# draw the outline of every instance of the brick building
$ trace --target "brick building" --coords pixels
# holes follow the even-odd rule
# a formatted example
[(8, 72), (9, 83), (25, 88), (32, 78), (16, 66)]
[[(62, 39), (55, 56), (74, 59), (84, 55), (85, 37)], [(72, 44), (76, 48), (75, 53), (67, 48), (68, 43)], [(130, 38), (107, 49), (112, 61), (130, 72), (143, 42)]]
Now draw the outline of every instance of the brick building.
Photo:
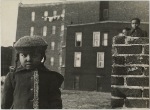
[[(112, 40), (113, 36), (117, 35), (124, 27), (130, 27), (130, 23), (125, 22), (121, 22), (103, 21), (104, 22), (94, 23), (78, 24), (72, 25), (68, 25), (67, 29), (66, 48), (66, 59), (65, 66), (66, 64), (65, 75), (65, 80), (64, 85), (65, 89), (87, 90), (93, 90), (109, 92), (111, 89), (111, 82), (112, 62), (112, 55), (111, 51), (112, 47)], [(141, 24), (142, 28), (148, 31), (148, 24)]]
[[(24, 4), (20, 3), (19, 5), (18, 14), (17, 26), (16, 39), (17, 40), (21, 37), (25, 36), (26, 35), (41, 35), (47, 41), (49, 46), (48, 47), (46, 54), (47, 59), (45, 63), (46, 66), (50, 69), (61, 73), (64, 74), (64, 68), (60, 68), (65, 66), (65, 52), (63, 48), (65, 47), (66, 27), (69, 24), (86, 23), (91, 22), (95, 22), (99, 21), (99, 3), (100, 2), (96, 1), (94, 2), (73, 2), (61, 3), (37, 4)], [(12, 64), (14, 64), (14, 60), (13, 59)], [(93, 17), (88, 17), (88, 16), (92, 16)], [(84, 12), (87, 11), (87, 13)]]
[[(42, 4), (24, 4), (20, 3), (19, 5), (18, 12), (17, 29), (16, 36), (16, 40), (26, 35), (41, 35), (47, 41), (49, 46), (48, 47), (46, 54), (47, 59), (45, 63), (46, 66), (50, 69), (59, 72), (64, 75), (68, 74), (65, 70), (67, 69), (65, 61), (67, 61), (67, 58), (66, 53), (67, 53), (66, 49), (69, 45), (66, 45), (66, 36), (69, 37), (71, 32), (66, 33), (68, 32), (67, 27), (69, 25), (81, 24), (92, 23), (99, 24), (99, 22), (103, 21), (109, 21), (103, 25), (107, 28), (107, 23), (110, 27), (105, 30), (106, 32), (115, 27), (110, 26), (110, 25), (114, 21), (113, 26), (114, 26), (118, 25), (118, 21), (122, 22), (123, 21), (129, 21), (134, 17), (138, 17), (140, 18), (142, 22), (148, 22), (149, 8), (149, 2), (147, 1), (93, 1), (83, 2), (79, 1), (77, 2), (73, 1), (71, 2), (66, 2)], [(114, 33), (120, 32), (122, 28), (117, 28), (114, 29), (118, 29)], [(94, 87), (88, 88), (94, 90), (96, 86)], [(66, 88), (70, 88), (72, 86), (66, 86)], [(92, 27), (98, 28), (99, 26), (95, 26)], [(12, 64), (14, 64), (14, 60), (12, 60)], [(94, 29), (89, 32), (95, 31)], [(65, 81), (68, 80), (65, 77)], [(107, 91), (111, 89), (107, 89), (106, 91)], [(111, 43), (111, 40), (108, 42)], [(109, 24), (108, 22), (112, 22)], [(110, 51), (110, 47), (108, 47), (109, 49)], [(110, 35), (109, 33), (108, 38)], [(89, 27), (88, 24), (87, 27)], [(102, 28), (103, 26), (100, 26), (101, 27)], [(146, 26), (145, 29), (147, 28)]]

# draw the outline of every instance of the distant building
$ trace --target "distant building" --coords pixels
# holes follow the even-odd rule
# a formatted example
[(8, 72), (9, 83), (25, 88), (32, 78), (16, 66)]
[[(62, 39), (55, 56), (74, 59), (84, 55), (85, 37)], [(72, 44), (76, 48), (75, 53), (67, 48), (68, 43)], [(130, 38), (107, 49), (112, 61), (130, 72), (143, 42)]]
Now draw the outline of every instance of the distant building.
[(3, 47), (2, 45), (1, 50), (1, 76), (5, 76), (9, 71), (9, 66), (11, 66), (12, 56), (12, 47)]
[[(66, 46), (65, 40), (66, 36), (66, 26), (69, 24), (87, 23), (91, 22), (95, 22), (99, 21), (99, 1), (95, 1), (93, 2), (76, 2), (58, 3), (52, 4), (54, 3), (44, 4), (21, 4), (19, 5), (17, 26), (16, 39), (17, 40), (21, 37), (28, 35), (38, 35), (43, 36), (43, 37), (48, 43), (48, 48), (46, 54), (47, 59), (45, 63), (46, 66), (50, 69), (61, 73), (64, 74), (64, 68), (60, 68), (65, 66), (65, 52), (63, 48)], [(13, 61), (12, 65), (15, 62)]]
[[(67, 26), (70, 25), (81, 24), (94, 23), (96, 24), (103, 21), (109, 21), (105, 24), (106, 28), (106, 32), (113, 28), (115, 29), (115, 27), (113, 27), (108, 23), (109, 22), (114, 22), (113, 25), (114, 26), (118, 25), (117, 21), (122, 22), (128, 22), (134, 17), (138, 17), (140, 18), (142, 22), (144, 22), (148, 24), (149, 18), (149, 2), (147, 1), (85, 1), (87, 2), (81, 1), (71, 1), (70, 2), (66, 2), (42, 4), (24, 4), (20, 3), (19, 5), (18, 12), (17, 29), (16, 36), (16, 40), (17, 40), (21, 37), (28, 35), (39, 35), (43, 37), (48, 43), (48, 48), (46, 54), (47, 59), (45, 63), (46, 67), (47, 67), (52, 70), (59, 72), (65, 76), (66, 76), (65, 80), (66, 81), (71, 80), (66, 78), (70, 78), (64, 74), (68, 74), (67, 69), (68, 72), (68, 67), (66, 67), (66, 65), (65, 61), (68, 61), (68, 50), (65, 50), (69, 47), (66, 43), (67, 39), (65, 38), (72, 37), (69, 33), (72, 33), (69, 31), (68, 33)], [(116, 33), (121, 32), (122, 28), (116, 28)], [(104, 26), (97, 26), (93, 28), (100, 30), (96, 28), (101, 28)], [(97, 30), (91, 30), (90, 31), (91, 27), (87, 25), (89, 29), (90, 32), (95, 31)], [(73, 86), (68, 86), (68, 84), (67, 83), (66, 88), (70, 88)], [(83, 45), (78, 42), (77, 45)], [(82, 32), (86, 31), (81, 29), (81, 33)], [(14, 60), (12, 60), (12, 64), (14, 64)], [(72, 27), (68, 27), (69, 30)], [(79, 31), (80, 33), (80, 30), (76, 30)], [(94, 89), (95, 87), (91, 88)]]
[[(64, 85), (65, 89), (87, 90), (93, 90), (109, 92), (111, 90), (111, 86), (112, 58), (111, 50), (112, 48), (112, 38), (119, 33), (120, 29), (131, 26), (129, 25), (131, 24), (126, 22), (122, 23), (122, 22), (102, 21), (104, 22), (95, 23), (91, 23), (72, 25), (68, 25), (67, 29), (66, 48), (66, 57), (65, 80)], [(141, 27), (148, 30), (149, 25), (147, 24), (142, 24), (142, 26)]]

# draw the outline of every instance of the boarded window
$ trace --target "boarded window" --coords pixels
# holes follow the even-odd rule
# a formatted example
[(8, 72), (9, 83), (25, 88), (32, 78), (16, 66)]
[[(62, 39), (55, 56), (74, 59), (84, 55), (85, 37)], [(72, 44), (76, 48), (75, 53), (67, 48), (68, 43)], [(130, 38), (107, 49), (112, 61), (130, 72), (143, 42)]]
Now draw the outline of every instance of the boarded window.
[(81, 47), (82, 45), (82, 33), (81, 32), (77, 32), (75, 35), (75, 46), (77, 47)]
[(104, 52), (97, 52), (97, 68), (104, 68)]
[(100, 32), (93, 32), (93, 47), (99, 47), (100, 45)]
[(75, 52), (74, 57), (74, 67), (81, 67), (81, 52)]

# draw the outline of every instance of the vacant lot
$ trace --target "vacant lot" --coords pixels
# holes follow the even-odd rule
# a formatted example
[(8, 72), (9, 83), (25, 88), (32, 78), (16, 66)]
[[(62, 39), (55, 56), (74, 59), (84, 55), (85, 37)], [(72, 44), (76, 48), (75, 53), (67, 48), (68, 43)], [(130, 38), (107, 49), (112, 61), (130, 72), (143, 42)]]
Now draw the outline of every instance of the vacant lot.
[(67, 90), (62, 90), (62, 94), (63, 106), (64, 109), (109, 109), (111, 108), (110, 104), (111, 106), (111, 94), (109, 93), (100, 92), (92, 91), (83, 91)]

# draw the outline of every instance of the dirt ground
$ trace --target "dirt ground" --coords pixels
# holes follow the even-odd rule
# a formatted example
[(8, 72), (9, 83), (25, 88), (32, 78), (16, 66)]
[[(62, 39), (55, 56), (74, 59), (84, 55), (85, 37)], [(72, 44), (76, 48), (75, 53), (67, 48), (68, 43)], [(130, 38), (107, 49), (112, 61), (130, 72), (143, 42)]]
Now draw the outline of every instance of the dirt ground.
[(62, 90), (62, 97), (63, 105), (63, 109), (111, 109), (111, 93), (98, 92), (94, 91), (83, 91), (67, 90)]

